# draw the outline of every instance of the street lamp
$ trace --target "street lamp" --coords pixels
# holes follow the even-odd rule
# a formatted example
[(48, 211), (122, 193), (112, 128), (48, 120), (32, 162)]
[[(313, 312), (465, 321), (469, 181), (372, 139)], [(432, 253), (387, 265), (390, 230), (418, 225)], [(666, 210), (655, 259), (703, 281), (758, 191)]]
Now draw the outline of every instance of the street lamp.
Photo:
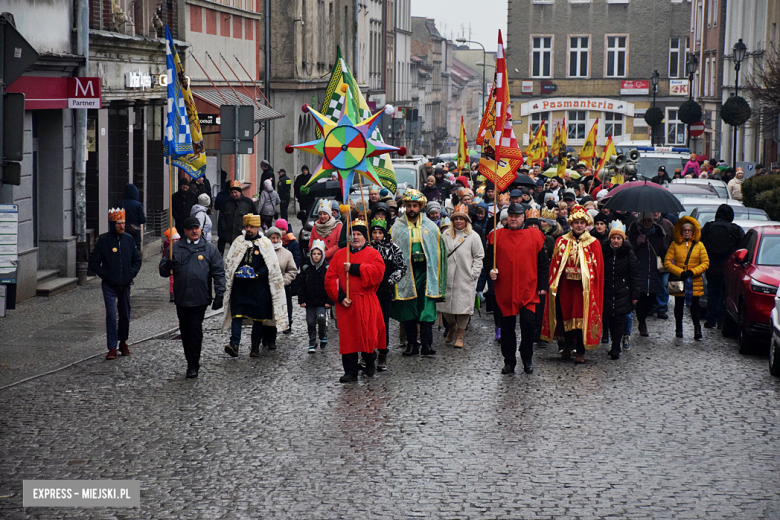
[(455, 41), (462, 44), (469, 43), (473, 43), (478, 45), (482, 47), (483, 53), (483, 75), (482, 79), (483, 101), (483, 109), (482, 113), (484, 114), (486, 102), (485, 74), (486, 52), (484, 45), (478, 42), (470, 40), (463, 38), (459, 38)]
[[(747, 48), (742, 39), (740, 38), (737, 43), (733, 46), (735, 67), (735, 96), (738, 96), (739, 78), (739, 72), (741, 68), (741, 63), (744, 59), (746, 54)], [(737, 138), (738, 126), (734, 125), (733, 132), (733, 142), (732, 165), (736, 173), (737, 147)]]
[[(656, 69), (653, 73), (650, 78), (653, 88), (653, 103), (652, 105), (654, 109), (656, 106), (656, 102), (657, 88), (659, 81), (660, 75)], [(656, 139), (657, 127), (652, 129), (652, 140), (651, 144), (655, 147)]]
[[(689, 81), (689, 100), (692, 100), (693, 95), (693, 91), (692, 84), (694, 76), (697, 72), (699, 63), (695, 53), (689, 51), (688, 56), (686, 63), (686, 71), (688, 75)], [(690, 129), (688, 124), (687, 142), (687, 146), (690, 150)]]

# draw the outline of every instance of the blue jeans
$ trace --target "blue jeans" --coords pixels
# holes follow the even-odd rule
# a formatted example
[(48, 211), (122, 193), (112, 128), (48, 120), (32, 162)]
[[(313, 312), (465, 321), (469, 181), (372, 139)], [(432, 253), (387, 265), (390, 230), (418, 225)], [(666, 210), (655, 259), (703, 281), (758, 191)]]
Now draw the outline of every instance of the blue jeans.
[(724, 274), (717, 273), (706, 272), (708, 294), (707, 295), (707, 304), (706, 321), (717, 324), (721, 322), (722, 318), (722, 310), (724, 295)]
[[(129, 321), (131, 309), (130, 304), (130, 286), (113, 286), (103, 283), (102, 288), (106, 314), (107, 350), (116, 349), (119, 341), (127, 341), (129, 334)], [(117, 309), (118, 311), (118, 328), (117, 325)]]
[(634, 316), (633, 312), (631, 312), (625, 315), (624, 334), (630, 336), (632, 331), (633, 321), (633, 316)]
[(660, 313), (664, 312), (668, 312), (669, 295), (667, 286), (670, 273), (664, 273), (660, 274), (661, 282), (661, 290), (657, 296), (657, 306), (658, 304), (657, 312)]
[[(231, 325), (230, 345), (236, 346), (240, 344), (244, 318), (237, 317), (239, 318), (232, 318)], [(252, 325), (251, 340), (251, 345), (256, 345), (260, 344), (263, 338), (263, 325), (261, 321), (253, 321)]]

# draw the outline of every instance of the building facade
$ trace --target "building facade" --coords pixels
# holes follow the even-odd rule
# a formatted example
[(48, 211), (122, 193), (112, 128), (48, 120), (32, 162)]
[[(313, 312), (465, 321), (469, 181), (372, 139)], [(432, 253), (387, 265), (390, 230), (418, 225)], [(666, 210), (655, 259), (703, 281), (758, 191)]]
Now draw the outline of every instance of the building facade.
[(599, 144), (603, 145), (610, 134), (615, 142), (650, 139), (650, 132), (643, 118), (644, 113), (653, 103), (651, 76), (656, 69), (660, 74), (656, 103), (666, 113), (662, 136), (656, 136), (657, 144), (684, 146), (686, 142), (685, 126), (678, 119), (678, 107), (687, 98), (685, 60), (690, 30), (690, 7), (688, 3), (665, 0), (604, 0), (583, 1), (560, 0), (509, 0), (506, 57), (509, 85), (515, 120), (522, 121), (514, 128), (525, 145), (543, 120), (547, 126), (547, 135), (552, 136), (556, 123), (566, 121), (569, 145), (579, 150), (593, 124), (599, 119)]

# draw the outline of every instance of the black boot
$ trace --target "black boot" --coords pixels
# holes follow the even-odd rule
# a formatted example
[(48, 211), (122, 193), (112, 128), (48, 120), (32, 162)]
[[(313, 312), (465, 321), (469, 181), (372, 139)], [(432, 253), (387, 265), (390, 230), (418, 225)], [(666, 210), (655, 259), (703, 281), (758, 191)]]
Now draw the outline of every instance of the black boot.
[(698, 341), (702, 339), (703, 337), (701, 325), (700, 323), (695, 323), (694, 326), (694, 339)]
[(259, 357), (259, 343), (252, 343), (251, 347), (250, 356), (251, 357)]
[(362, 369), (366, 377), (374, 377), (376, 370), (376, 363), (375, 365), (376, 358), (376, 354), (365, 356), (363, 358), (364, 366)]
[(377, 364), (377, 371), (381, 372), (386, 371), (387, 371), (387, 354), (380, 354), (378, 355)]
[(420, 353), (423, 356), (433, 356), (437, 353), (433, 350), (430, 344), (422, 344), (422, 349)]
[(678, 322), (676, 325), (676, 337), (679, 338), (683, 338), (683, 329), (682, 324)]
[(419, 345), (416, 343), (408, 342), (407, 345), (406, 350), (401, 354), (406, 357), (418, 355), (420, 351), (419, 350)]
[(646, 321), (640, 321), (638, 325), (640, 336), (644, 337), (648, 337), (649, 335), (647, 328), (647, 326)]

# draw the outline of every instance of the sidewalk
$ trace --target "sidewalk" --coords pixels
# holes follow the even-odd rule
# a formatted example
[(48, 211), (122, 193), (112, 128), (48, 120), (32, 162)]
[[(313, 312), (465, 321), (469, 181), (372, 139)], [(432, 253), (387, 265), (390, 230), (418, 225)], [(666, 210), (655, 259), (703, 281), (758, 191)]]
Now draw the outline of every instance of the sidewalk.
[[(96, 278), (90, 282), (74, 290), (51, 297), (34, 297), (17, 304), (16, 310), (8, 311), (6, 318), (0, 318), (0, 388), (40, 374), (63, 367), (95, 355), (104, 355), (106, 350), (105, 315), (100, 279)], [(129, 344), (160, 334), (177, 326), (175, 307), (169, 300), (169, 283), (167, 278), (160, 277), (158, 271), (158, 257), (153, 257), (145, 260), (131, 290), (131, 318)]]

